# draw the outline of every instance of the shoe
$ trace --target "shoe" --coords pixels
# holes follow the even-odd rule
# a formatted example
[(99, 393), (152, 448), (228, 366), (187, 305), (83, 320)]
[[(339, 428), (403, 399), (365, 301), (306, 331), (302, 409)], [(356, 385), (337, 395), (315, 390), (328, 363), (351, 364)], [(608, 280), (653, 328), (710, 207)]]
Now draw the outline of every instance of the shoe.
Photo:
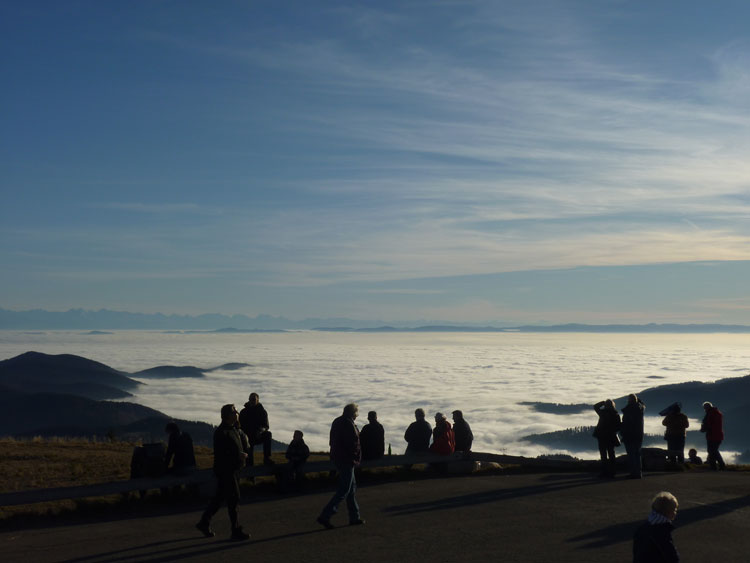
[(208, 523), (203, 521), (199, 521), (195, 526), (198, 530), (202, 532), (204, 536), (209, 538), (215, 536), (215, 534)]
[(275, 464), (275, 462), (270, 458), (265, 458), (263, 464), (266, 466), (274, 466)]
[(350, 527), (351, 526), (358, 525), (363, 525), (367, 522), (366, 521), (360, 518), (357, 519), (349, 522)]
[(244, 541), (250, 539), (251, 536), (240, 527), (232, 530), (230, 540), (239, 541)]
[(330, 530), (334, 528), (333, 524), (328, 520), (321, 516), (316, 519), (317, 523), (321, 525), (325, 528)]

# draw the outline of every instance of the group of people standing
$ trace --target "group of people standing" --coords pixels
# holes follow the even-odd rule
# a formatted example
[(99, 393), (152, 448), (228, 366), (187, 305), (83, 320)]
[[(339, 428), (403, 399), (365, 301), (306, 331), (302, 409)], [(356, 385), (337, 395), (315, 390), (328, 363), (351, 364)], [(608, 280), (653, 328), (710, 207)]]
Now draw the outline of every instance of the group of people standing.
[[(618, 433), (622, 436), (622, 442), (625, 446), (628, 461), (629, 477), (638, 479), (642, 477), (641, 451), (644, 434), (644, 418), (645, 404), (634, 394), (629, 394), (627, 404), (622, 410), (622, 419), (616, 408), (614, 401), (610, 399), (596, 403), (593, 407), (599, 417), (593, 436), (597, 438), (602, 465), (601, 477), (615, 477), (615, 450), (621, 443)], [(689, 423), (687, 416), (682, 412), (680, 403), (675, 403), (660, 413), (665, 416), (662, 423), (666, 428), (664, 437), (667, 442), (668, 456), (671, 461), (681, 463), (685, 461), (684, 452), (686, 433)], [(700, 430), (706, 435), (708, 462), (712, 469), (725, 469), (725, 464), (719, 449), (724, 438), (723, 427), (723, 414), (711, 402), (704, 402), (703, 406), (705, 413)], [(697, 464), (702, 463), (695, 450), (691, 448), (689, 461)]]

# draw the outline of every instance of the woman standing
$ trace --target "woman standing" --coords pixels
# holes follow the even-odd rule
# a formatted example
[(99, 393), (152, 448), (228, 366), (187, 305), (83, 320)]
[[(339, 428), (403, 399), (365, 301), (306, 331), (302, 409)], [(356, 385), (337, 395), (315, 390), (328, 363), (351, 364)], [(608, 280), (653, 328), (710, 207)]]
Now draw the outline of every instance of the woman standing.
[(615, 477), (615, 447), (620, 446), (620, 441), (617, 435), (621, 425), (621, 420), (613, 400), (608, 399), (605, 401), (601, 401), (592, 406), (599, 416), (599, 420), (597, 424), (593, 435), (597, 438), (602, 464), (600, 476), (611, 478)]

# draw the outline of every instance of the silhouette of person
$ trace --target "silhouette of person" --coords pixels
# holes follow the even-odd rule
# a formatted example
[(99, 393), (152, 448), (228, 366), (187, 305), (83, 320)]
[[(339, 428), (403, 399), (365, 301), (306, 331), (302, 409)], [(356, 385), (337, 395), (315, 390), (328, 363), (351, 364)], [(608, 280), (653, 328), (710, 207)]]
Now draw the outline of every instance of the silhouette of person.
[(223, 501), (226, 501), (232, 531), (229, 539), (236, 540), (247, 540), (251, 536), (243, 530), (239, 523), (238, 505), (240, 496), (239, 481), (239, 471), (244, 465), (248, 454), (243, 449), (242, 441), (237, 427), (238, 421), (238, 413), (233, 403), (222, 406), (221, 413), (221, 423), (214, 432), (213, 440), (214, 458), (213, 470), (217, 481), (216, 491), (208, 506), (196, 526), (206, 537), (213, 537), (215, 533), (210, 526), (210, 520), (217, 512)]
[(469, 453), (471, 449), (474, 437), (469, 424), (465, 419), (461, 410), (454, 410), (452, 413), (452, 417), (454, 421), (453, 428), (455, 443), (455, 451)]
[(633, 543), (633, 563), (678, 563), (680, 558), (672, 538), (672, 532), (674, 528), (673, 522), (677, 514), (678, 502), (675, 496), (668, 492), (663, 491), (657, 494), (652, 501), (652, 509), (645, 523), (639, 526), (635, 533)]
[(709, 463), (712, 470), (716, 470), (718, 465), (718, 469), (724, 470), (726, 466), (719, 450), (719, 448), (724, 438), (723, 427), (723, 415), (720, 410), (709, 402), (704, 402), (703, 407), (706, 413), (703, 419), (700, 431), (706, 433), (707, 447), (707, 463)]
[(259, 395), (256, 393), (251, 393), (248, 400), (240, 412), (239, 419), (239, 423), (242, 430), (247, 436), (248, 442), (248, 465), (253, 465), (254, 461), (253, 456), (254, 445), (263, 444), (264, 465), (273, 465), (273, 461), (271, 458), (272, 434), (269, 430), (270, 426), (267, 411), (259, 401)]
[(609, 399), (605, 401), (600, 401), (593, 406), (599, 417), (594, 434), (598, 441), (598, 446), (602, 463), (600, 476), (614, 478), (616, 471), (616, 466), (615, 449), (620, 443), (617, 434), (621, 425), (621, 421), (613, 400)]
[(362, 457), (359, 432), (355, 422), (358, 415), (358, 404), (350, 403), (345, 406), (342, 414), (332, 422), (330, 433), (330, 457), (336, 467), (339, 477), (337, 489), (329, 502), (323, 509), (316, 521), (326, 529), (330, 529), (334, 527), (330, 520), (337, 511), (340, 503), (346, 500), (350, 525), (361, 525), (366, 522), (360, 517), (360, 509), (356, 499), (356, 489), (355, 468), (359, 466)]
[(425, 419), (425, 411), (418, 407), (415, 411), (415, 421), (409, 425), (405, 433), (404, 438), (407, 443), (406, 454), (429, 452), (430, 440), (432, 436), (432, 428), (429, 423)]
[(694, 448), (690, 448), (688, 454), (688, 461), (692, 464), (697, 465), (701, 465), (703, 464), (703, 460), (697, 454), (697, 450)]
[(301, 489), (305, 480), (305, 475), (302, 469), (310, 454), (309, 447), (305, 444), (303, 431), (295, 430), (293, 434), (293, 438), (288, 447), (285, 456), (288, 461), (287, 470), (285, 474), (286, 481), (284, 489), (293, 483), (297, 489)]
[(627, 455), (630, 474), (630, 478), (642, 478), (641, 451), (644, 433), (644, 414), (645, 404), (634, 394), (628, 395), (628, 403), (622, 410), (622, 419), (621, 432)]
[[(169, 472), (177, 474), (186, 474), (192, 472), (196, 467), (196, 463), (192, 438), (188, 433), (180, 431), (178, 425), (174, 422), (166, 423), (165, 430), (169, 436), (168, 445), (165, 457), (165, 466)], [(171, 469), (169, 466), (173, 459), (173, 465)]]
[(686, 430), (689, 426), (689, 421), (687, 416), (681, 412), (681, 406), (676, 403), (663, 419), (662, 424), (666, 427), (664, 437), (667, 442), (667, 447), (669, 451), (669, 456), (670, 461), (675, 462), (684, 463), (684, 449), (686, 437)]
[(382, 425), (378, 422), (376, 411), (369, 411), (368, 416), (369, 423), (363, 427), (360, 433), (360, 439), (362, 451), (362, 456), (363, 460), (371, 460), (383, 458), (385, 452), (384, 429)]
[(430, 452), (440, 455), (450, 455), (454, 453), (455, 449), (455, 439), (451, 424), (447, 420), (445, 415), (438, 411), (435, 416), (435, 427), (433, 430), (433, 442), (430, 448)]

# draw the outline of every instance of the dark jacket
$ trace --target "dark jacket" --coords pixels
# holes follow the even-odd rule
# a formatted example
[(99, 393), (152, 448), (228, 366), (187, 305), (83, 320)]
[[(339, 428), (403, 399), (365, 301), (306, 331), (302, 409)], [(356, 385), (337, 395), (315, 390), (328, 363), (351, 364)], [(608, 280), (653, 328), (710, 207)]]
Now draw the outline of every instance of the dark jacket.
[(333, 421), (330, 432), (330, 456), (332, 461), (338, 465), (351, 466), (358, 466), (362, 460), (359, 432), (353, 420), (342, 415)]
[(430, 440), (432, 433), (432, 429), (429, 423), (424, 418), (411, 423), (405, 433), (404, 438), (408, 445), (406, 453), (422, 452), (426, 452), (429, 450)]
[(242, 443), (238, 429), (232, 426), (222, 423), (215, 431), (213, 436), (214, 462), (213, 466), (214, 470), (217, 474), (223, 474), (232, 473), (242, 468), (245, 462), (244, 454)]
[(607, 407), (603, 401), (593, 406), (599, 416), (599, 420), (594, 431), (594, 436), (598, 439), (600, 446), (610, 447), (619, 445), (619, 440), (616, 433), (620, 430), (621, 422), (620, 417), (616, 409)]
[(188, 433), (178, 431), (170, 434), (165, 459), (166, 465), (168, 468), (173, 457), (174, 459), (174, 470), (180, 470), (195, 467), (196, 463), (194, 452), (193, 441)]
[(255, 440), (261, 432), (270, 428), (268, 416), (267, 412), (260, 402), (254, 406), (247, 402), (239, 414), (240, 426), (251, 441)]
[(474, 438), (469, 424), (463, 419), (454, 421), (453, 429), (455, 440), (455, 451), (470, 451)]
[(621, 432), (624, 442), (635, 443), (642, 443), (644, 434), (644, 413), (645, 405), (639, 400), (634, 403), (628, 403), (622, 410), (622, 417)]
[(664, 417), (662, 424), (666, 427), (665, 434), (665, 438), (684, 438), (686, 435), (686, 430), (689, 426), (689, 421), (687, 416), (681, 412), (671, 412)]
[(437, 423), (433, 431), (433, 442), (430, 448), (430, 452), (440, 455), (449, 455), (455, 452), (455, 437), (451, 425), (447, 420), (440, 421), (442, 422)]
[(653, 524), (646, 522), (639, 527), (635, 534), (633, 544), (633, 563), (678, 563), (680, 558), (672, 539), (672, 531), (674, 527), (671, 523)]
[(298, 440), (292, 440), (288, 446), (285, 456), (293, 465), (300, 465), (306, 461), (310, 454), (309, 448), (304, 441), (304, 439), (300, 439)]
[(723, 425), (723, 415), (715, 405), (706, 414), (702, 422), (701, 431), (706, 433), (706, 438), (708, 442), (716, 442), (720, 443), (724, 440)]
[(360, 440), (362, 452), (362, 458), (366, 460), (371, 459), (379, 459), (383, 457), (385, 452), (384, 431), (384, 427), (378, 421), (372, 421), (364, 426), (360, 433)]

